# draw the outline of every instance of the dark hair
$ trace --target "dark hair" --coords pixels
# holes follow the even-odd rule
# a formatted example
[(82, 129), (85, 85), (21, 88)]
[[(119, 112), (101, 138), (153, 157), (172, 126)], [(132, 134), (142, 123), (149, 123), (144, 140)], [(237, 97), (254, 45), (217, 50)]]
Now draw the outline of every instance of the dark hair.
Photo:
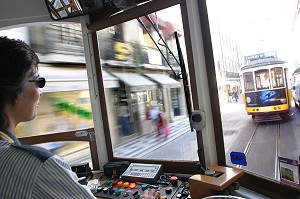
[(0, 100), (0, 128), (5, 128), (9, 125), (9, 121), (7, 116), (4, 111), (5, 104), (15, 104), (18, 98), (22, 95), (24, 91), (25, 81), (28, 77), (32, 76), (37, 70), (39, 60), (37, 56), (31, 48), (24, 42), (20, 40), (10, 39), (6, 37), (0, 37)]

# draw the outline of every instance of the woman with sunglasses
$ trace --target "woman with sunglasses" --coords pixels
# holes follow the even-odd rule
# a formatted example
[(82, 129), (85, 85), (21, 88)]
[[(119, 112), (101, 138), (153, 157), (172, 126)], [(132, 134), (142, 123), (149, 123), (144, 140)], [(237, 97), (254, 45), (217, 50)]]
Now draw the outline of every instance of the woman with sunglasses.
[(20, 122), (24, 122), (32, 120), (36, 117), (39, 101), (41, 94), (40, 88), (44, 87), (45, 83), (45, 79), (38, 76), (38, 64), (39, 60), (36, 54), (32, 51), (28, 45), (19, 40), (8, 39), (7, 37), (0, 37), (0, 134), (0, 198), (85, 198), (95, 198), (88, 188), (79, 184), (77, 177), (67, 162), (45, 149), (34, 146), (22, 145), (14, 135), (15, 129)]
[[(48, 150), (34, 146), (22, 145), (14, 135), (16, 126), (21, 122), (33, 120), (37, 114), (38, 105), (41, 94), (39, 88), (43, 88), (46, 82), (44, 78), (38, 76), (38, 64), (39, 60), (36, 54), (23, 41), (10, 39), (6, 37), (0, 37), (0, 135), (0, 198), (10, 199), (29, 198), (60, 198), (65, 199), (70, 198), (74, 199), (78, 198), (83, 199), (95, 198), (88, 188), (78, 183), (78, 179), (75, 173), (71, 169), (68, 163)], [(143, 193), (142, 199), (159, 199), (161, 194), (152, 189)]]

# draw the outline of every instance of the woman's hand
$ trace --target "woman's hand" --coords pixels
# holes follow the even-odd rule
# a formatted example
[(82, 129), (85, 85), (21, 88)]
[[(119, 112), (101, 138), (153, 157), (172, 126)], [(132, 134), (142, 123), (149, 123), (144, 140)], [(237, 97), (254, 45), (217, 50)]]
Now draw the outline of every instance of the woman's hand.
[(154, 189), (148, 190), (148, 189), (144, 191), (142, 197), (142, 199), (159, 199), (160, 197), (160, 192), (158, 192)]

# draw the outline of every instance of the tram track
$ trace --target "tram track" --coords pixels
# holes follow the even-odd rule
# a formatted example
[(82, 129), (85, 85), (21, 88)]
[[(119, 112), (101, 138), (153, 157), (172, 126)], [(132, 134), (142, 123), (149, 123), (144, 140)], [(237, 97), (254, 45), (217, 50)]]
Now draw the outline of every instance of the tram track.
[(279, 168), (279, 162), (278, 160), (279, 152), (280, 136), (280, 123), (278, 123), (277, 130), (276, 143), (275, 148), (276, 146), (276, 156), (274, 156), (278, 158), (275, 158), (275, 179), (279, 180), (278, 170)]
[(253, 132), (243, 152), (247, 157), (247, 155), (248, 153), (252, 144), (257, 131), (257, 129), (259, 125), (259, 123), (257, 123)]
[[(261, 157), (259, 160), (261, 163), (261, 165), (270, 165), (268, 166), (275, 165), (267, 168), (260, 168), (257, 165), (256, 169), (260, 170), (264, 170), (274, 171), (267, 176), (275, 179), (279, 179), (278, 173), (279, 163), (278, 159), (280, 139), (280, 122), (276, 123), (270, 122), (272, 123), (254, 123), (251, 135), (248, 140), (243, 152), (247, 158), (251, 165), (248, 164), (247, 166), (238, 165), (237, 168), (242, 168), (249, 169), (249, 165), (252, 169), (255, 168), (252, 161), (253, 153), (257, 158), (261, 153)], [(262, 144), (263, 143), (265, 147), (258, 149), (258, 143)], [(265, 158), (267, 157), (272, 159), (274, 163), (270, 164), (272, 161), (266, 161)], [(275, 169), (270, 170), (272, 167)]]
[[(251, 136), (243, 152), (245, 155), (246, 157), (248, 153), (252, 144), (257, 131), (257, 129), (259, 125), (259, 123), (255, 123), (255, 126), (254, 131), (253, 131)], [(241, 165), (236, 166), (239, 168), (240, 168), (243, 166)]]

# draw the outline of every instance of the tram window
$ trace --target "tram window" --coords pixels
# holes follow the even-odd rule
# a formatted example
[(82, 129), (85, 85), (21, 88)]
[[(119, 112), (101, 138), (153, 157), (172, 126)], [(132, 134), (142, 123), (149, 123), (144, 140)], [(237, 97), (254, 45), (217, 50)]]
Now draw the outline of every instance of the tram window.
[[(263, 177), (289, 184), (299, 189), (299, 178), (300, 130), (298, 124), (300, 115), (299, 109), (292, 106), (290, 98), (290, 91), (284, 81), (291, 79), (299, 82), (298, 67), (284, 67), (278, 63), (274, 65), (269, 62), (270, 58), (269, 49), (274, 49), (280, 59), (291, 61), (291, 65), (298, 63), (299, 58), (294, 52), (299, 50), (299, 39), (300, 15), (293, 15), (299, 5), (299, 1), (286, 1), (282, 0), (276, 1), (266, 0), (260, 1), (216, 0), (207, 2), (208, 14), (216, 74), (218, 84), (225, 80), (236, 78), (239, 71), (243, 74), (241, 79), (242, 91), (238, 96), (238, 100), (229, 100), (221, 98), (223, 90), (219, 89), (219, 98), (225, 149), (226, 161), (227, 165), (237, 166), (245, 170)], [(245, 154), (247, 161), (247, 165), (236, 165), (231, 162), (230, 155), (234, 150)], [(254, 61), (241, 70), (247, 55), (256, 55)], [(232, 60), (237, 62), (239, 67), (232, 68), (226, 60)], [(288, 77), (289, 73), (282, 73), (285, 68), (295, 72), (294, 76)], [(256, 89), (251, 90), (252, 73)], [(284, 158), (296, 164), (283, 164)], [(287, 173), (294, 174), (292, 178), (285, 180)], [(259, 65), (259, 59), (265, 59), (264, 64)], [(271, 118), (268, 122), (266, 114)], [(277, 27), (281, 27), (279, 33)], [(282, 13), (280, 18), (277, 14)]]
[[(25, 139), (25, 142), (31, 144), (26, 138), (36, 136), (39, 141), (44, 142), (44, 137), (40, 139), (39, 136), (63, 133), (65, 140), (69, 140), (69, 135), (73, 135), (71, 131), (90, 129), (92, 130), (94, 126), (93, 122), (86, 67), (83, 62), (84, 56), (81, 29), (80, 24), (49, 24), (47, 25), (27, 26), (0, 31), (0, 35), (8, 36), (10, 38), (22, 39), (32, 47), (39, 57), (40, 61), (39, 66), (39, 75), (46, 78), (46, 83), (45, 87), (41, 89), (42, 93), (39, 103), (39, 107), (36, 118), (32, 121), (21, 123), (18, 125), (14, 133), (21, 140)], [(90, 154), (89, 150), (85, 150), (89, 147), (89, 142), (78, 142), (74, 141), (70, 142), (61, 141), (57, 142), (45, 143), (39, 145), (52, 151), (56, 154), (68, 159), (75, 160), (69, 163), (77, 164), (76, 160), (86, 162), (91, 162)], [(82, 154), (86, 159), (79, 158)]]
[(244, 82), (245, 86), (244, 84), (245, 88), (245, 91), (254, 91), (254, 87), (253, 74), (252, 72), (246, 72), (248, 73), (244, 73), (243, 76), (245, 83)]
[[(73, 91), (47, 92), (43, 93), (40, 99), (39, 106), (39, 110), (37, 116), (34, 120), (24, 123), (19, 124), (16, 129), (16, 136), (20, 138), (24, 137), (33, 136), (78, 130), (90, 128), (93, 128), (93, 122), (90, 101), (88, 90), (75, 90)], [(40, 146), (47, 149), (69, 161), (70, 164), (76, 164), (84, 162), (91, 162), (91, 160), (88, 142), (78, 142), (74, 141), (70, 142), (61, 141), (61, 142), (42, 143)], [(64, 89), (68, 89), (68, 83), (75, 87), (76, 82), (64, 82)], [(46, 90), (50, 88), (49, 86), (55, 84), (50, 80), (45, 87)], [(44, 69), (41, 65), (38, 70), (42, 73)], [(72, 67), (68, 71), (72, 71)], [(58, 82), (57, 86), (62, 82)], [(85, 80), (85, 81), (87, 85), (87, 80)]]
[(261, 70), (259, 71), (255, 71), (256, 88), (257, 90), (268, 89), (270, 88), (270, 86), (269, 71), (267, 70)]
[[(175, 59), (179, 60), (175, 40), (172, 35), (174, 31), (178, 32), (179, 38), (184, 55), (186, 56), (184, 43), (183, 42), (184, 38), (179, 5), (177, 5), (148, 15), (158, 28), (162, 37), (175, 56), (175, 58), (168, 53), (166, 47), (160, 46), (161, 54), (150, 37), (147, 32), (136, 19), (120, 24), (114, 26), (115, 31), (111, 31), (112, 27), (101, 30), (97, 32), (102, 66), (104, 71), (115, 79), (117, 83), (106, 94), (106, 99), (110, 99), (111, 95), (115, 96), (115, 103), (112, 105), (110, 100), (106, 101), (111, 139), (113, 152), (113, 156), (119, 158), (137, 158), (144, 159), (177, 160), (198, 161), (196, 134), (191, 132), (188, 120), (183, 86), (181, 79), (176, 79), (169, 77), (173, 74), (167, 62), (169, 62), (176, 73), (180, 73), (180, 68)], [(159, 36), (146, 18), (141, 16), (141, 20), (147, 28), (156, 42), (159, 42)], [(167, 61), (162, 57), (167, 57)], [(170, 13), (176, 13), (174, 16)]]
[(273, 88), (283, 87), (284, 85), (283, 71), (282, 68), (272, 68), (271, 70), (272, 84)]
[[(16, 130), (16, 137), (24, 137), (36, 135), (40, 135), (46, 133), (51, 133), (68, 131), (87, 128), (92, 128), (93, 124), (89, 94), (89, 90), (84, 90), (80, 91), (68, 91), (43, 93), (40, 100), (39, 105), (39, 111), (37, 117), (32, 121), (24, 123), (19, 124)], [(43, 70), (41, 66), (39, 70)]]
[(92, 167), (91, 160), (90, 147), (88, 142), (80, 141), (65, 141), (63, 142), (51, 142), (47, 143), (37, 144), (36, 145), (47, 149), (65, 159), (70, 165), (74, 165), (84, 163), (90, 163), (91, 168)]

